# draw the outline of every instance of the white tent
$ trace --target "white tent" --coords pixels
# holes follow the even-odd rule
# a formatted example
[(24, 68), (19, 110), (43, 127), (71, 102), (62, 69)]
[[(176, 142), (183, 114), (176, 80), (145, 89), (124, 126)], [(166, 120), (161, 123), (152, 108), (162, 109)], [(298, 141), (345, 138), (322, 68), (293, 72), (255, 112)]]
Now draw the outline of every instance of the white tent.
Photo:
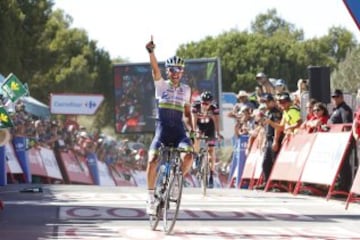
[(49, 107), (45, 104), (30, 96), (25, 96), (21, 99), (24, 104), (25, 108), (25, 111), (35, 116), (42, 118), (49, 118), (50, 116), (50, 111)]

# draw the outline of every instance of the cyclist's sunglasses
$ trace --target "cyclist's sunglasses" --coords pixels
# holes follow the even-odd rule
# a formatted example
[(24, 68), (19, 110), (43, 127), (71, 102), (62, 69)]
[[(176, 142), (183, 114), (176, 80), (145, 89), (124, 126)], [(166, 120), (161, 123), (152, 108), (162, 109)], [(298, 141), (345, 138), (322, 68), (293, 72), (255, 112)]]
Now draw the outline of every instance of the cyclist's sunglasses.
[(180, 73), (184, 71), (183, 67), (170, 67), (169, 69), (170, 73)]

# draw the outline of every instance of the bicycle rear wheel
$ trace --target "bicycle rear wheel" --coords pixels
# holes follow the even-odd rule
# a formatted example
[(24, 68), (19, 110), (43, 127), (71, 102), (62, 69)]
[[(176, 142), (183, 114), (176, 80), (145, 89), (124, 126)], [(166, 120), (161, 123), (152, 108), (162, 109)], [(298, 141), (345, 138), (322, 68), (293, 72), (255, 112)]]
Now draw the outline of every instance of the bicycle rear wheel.
[(166, 234), (170, 234), (172, 231), (175, 225), (177, 218), (179, 210), (181, 200), (183, 185), (183, 178), (182, 173), (178, 173), (180, 174), (172, 175), (170, 178), (168, 187), (166, 192), (164, 204), (163, 215), (164, 230)]

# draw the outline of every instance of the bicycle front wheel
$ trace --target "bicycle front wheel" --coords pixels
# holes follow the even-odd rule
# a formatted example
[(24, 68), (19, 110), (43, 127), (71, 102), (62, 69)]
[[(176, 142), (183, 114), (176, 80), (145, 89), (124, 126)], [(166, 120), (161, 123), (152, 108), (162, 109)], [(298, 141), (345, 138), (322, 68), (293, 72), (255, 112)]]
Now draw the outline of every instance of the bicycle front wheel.
[(183, 178), (182, 173), (178, 173), (180, 174), (172, 175), (170, 178), (168, 188), (166, 192), (164, 204), (163, 215), (164, 230), (166, 234), (170, 234), (172, 231), (175, 225), (177, 218), (179, 210), (181, 200), (183, 185)]
[(155, 215), (149, 215), (149, 219), (150, 227), (152, 230), (156, 230), (157, 227), (159, 222), (162, 215), (163, 203), (163, 193), (162, 188), (163, 190), (162, 180), (162, 176), (160, 171), (158, 171), (156, 179), (155, 194), (154, 192), (155, 196), (154, 197), (156, 198), (158, 202)]

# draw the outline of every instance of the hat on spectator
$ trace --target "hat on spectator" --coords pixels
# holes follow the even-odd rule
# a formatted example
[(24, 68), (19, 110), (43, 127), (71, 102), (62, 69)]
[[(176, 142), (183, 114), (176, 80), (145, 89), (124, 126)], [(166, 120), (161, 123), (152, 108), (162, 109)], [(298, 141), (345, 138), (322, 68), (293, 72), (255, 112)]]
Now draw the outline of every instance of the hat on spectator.
[(343, 93), (340, 89), (336, 89), (332, 92), (331, 96), (334, 97), (342, 96), (343, 94)]
[(269, 101), (273, 101), (274, 100), (274, 96), (273, 98), (272, 94), (269, 93), (265, 93), (261, 95), (260, 100), (265, 102)]
[(278, 95), (278, 100), (283, 101), (291, 101), (291, 98), (289, 93), (287, 92), (283, 92), (279, 94)]
[(260, 72), (256, 74), (256, 78), (266, 78), (266, 75), (262, 72)]
[(284, 80), (283, 79), (279, 79), (275, 82), (275, 86), (285, 86), (286, 85)]
[(247, 111), (251, 110), (249, 109), (251, 108), (247, 105), (243, 105), (243, 107), (242, 105), (239, 111), (241, 113)]
[(248, 97), (248, 93), (246, 91), (242, 90), (241, 89), (238, 93), (237, 98), (244, 97)]

